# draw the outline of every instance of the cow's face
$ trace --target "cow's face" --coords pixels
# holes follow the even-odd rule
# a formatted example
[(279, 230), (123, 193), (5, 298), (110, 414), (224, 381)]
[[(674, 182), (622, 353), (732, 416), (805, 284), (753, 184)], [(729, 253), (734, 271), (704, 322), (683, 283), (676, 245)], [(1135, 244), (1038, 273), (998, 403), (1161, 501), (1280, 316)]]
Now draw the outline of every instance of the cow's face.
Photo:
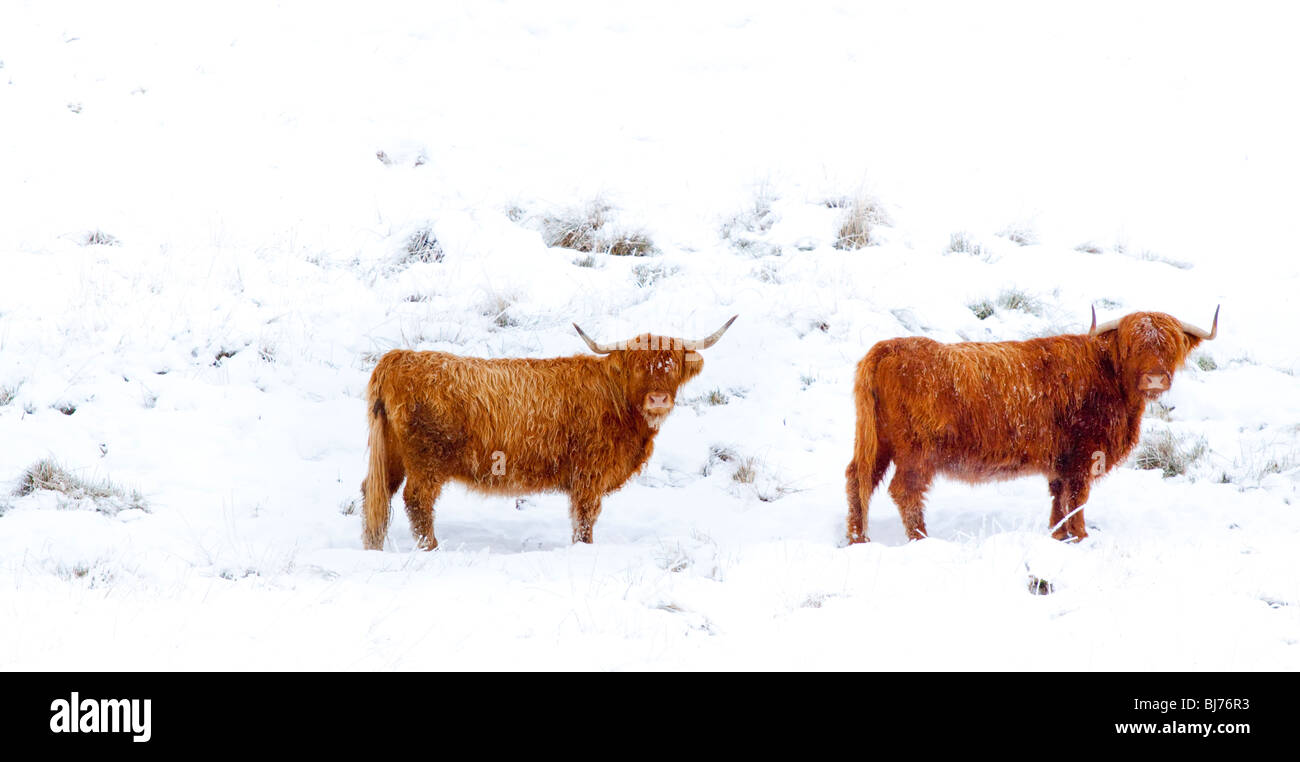
[(1186, 333), (1178, 320), (1167, 314), (1155, 312), (1132, 313), (1121, 319), (1114, 331), (1113, 351), (1124, 388), (1152, 401), (1170, 388), (1174, 372), (1182, 367), (1188, 355), (1200, 342), (1202, 338)]
[(705, 338), (688, 340), (644, 334), (627, 341), (605, 344), (596, 343), (575, 323), (574, 328), (593, 352), (607, 356), (606, 372), (622, 386), (625, 399), (643, 418), (650, 429), (657, 430), (674, 406), (677, 388), (701, 372), (704, 361), (699, 351), (713, 346), (739, 316), (734, 316), (719, 329)]
[(643, 334), (628, 342), (628, 348), (619, 352), (618, 362), (622, 366), (628, 401), (636, 407), (650, 428), (657, 430), (674, 407), (677, 390), (681, 385), (701, 372), (704, 360), (699, 352), (685, 349), (681, 339)]

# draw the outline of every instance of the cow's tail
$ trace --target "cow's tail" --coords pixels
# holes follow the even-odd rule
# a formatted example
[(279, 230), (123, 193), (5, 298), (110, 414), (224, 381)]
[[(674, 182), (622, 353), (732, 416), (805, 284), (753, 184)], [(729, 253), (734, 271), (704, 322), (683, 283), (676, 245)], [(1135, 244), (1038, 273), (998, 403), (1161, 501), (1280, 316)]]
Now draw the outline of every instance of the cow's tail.
[(362, 486), (363, 496), (363, 537), (365, 549), (381, 549), (387, 533), (390, 515), (391, 492), (389, 488), (390, 478), (388, 465), (390, 455), (387, 451), (388, 425), (387, 412), (380, 393), (380, 369), (377, 367), (370, 380), (367, 390), (369, 432), (369, 469)]
[(868, 366), (868, 359), (864, 358), (859, 364), (855, 375), (854, 398), (856, 413), (856, 426), (853, 458), (846, 469), (846, 493), (848, 501), (847, 533), (850, 543), (867, 542), (867, 514), (872, 493), (876, 485), (875, 471), (878, 454), (878, 440), (876, 430), (875, 396)]

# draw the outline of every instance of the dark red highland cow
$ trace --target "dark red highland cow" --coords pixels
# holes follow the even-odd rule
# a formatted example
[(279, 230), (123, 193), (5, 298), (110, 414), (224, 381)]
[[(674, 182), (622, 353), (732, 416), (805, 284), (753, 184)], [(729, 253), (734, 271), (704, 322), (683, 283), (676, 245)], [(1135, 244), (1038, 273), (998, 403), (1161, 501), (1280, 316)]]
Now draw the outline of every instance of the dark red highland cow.
[(1097, 326), (1094, 309), (1092, 326), (1087, 335), (1063, 335), (1022, 341), (942, 344), (923, 337), (898, 338), (876, 343), (857, 366), (854, 389), (857, 420), (854, 455), (846, 470), (848, 504), (847, 531), (850, 542), (866, 542), (869, 500), (892, 460), (897, 469), (889, 488), (910, 540), (926, 537), (922, 500), (936, 473), (973, 483), (1033, 474), (1046, 475), (1052, 497), (1051, 528), (1055, 539), (1087, 537), (1083, 511), (1092, 481), (1122, 461), (1138, 442), (1145, 404), (1168, 389), (1173, 375), (1200, 341), (1213, 339), (1217, 333), (1218, 308), (1209, 332), (1162, 313), (1140, 312)]
[(704, 360), (698, 352), (713, 345), (735, 320), (735, 316), (712, 335), (697, 341), (643, 334), (629, 341), (600, 346), (574, 325), (593, 352), (602, 355), (538, 359), (479, 359), (442, 353), (395, 350), (384, 355), (373, 372), (367, 390), (369, 426), (369, 471), (363, 483), (365, 548), (380, 549), (387, 533), (391, 498), (405, 479), (404, 501), (413, 532), (422, 548), (435, 549), (434, 505), (444, 484), (453, 479), (476, 491), (503, 496), (558, 490), (570, 494), (573, 541), (590, 543), (603, 496), (621, 487), (652, 455), (654, 436), (672, 409), (678, 387), (701, 372)]

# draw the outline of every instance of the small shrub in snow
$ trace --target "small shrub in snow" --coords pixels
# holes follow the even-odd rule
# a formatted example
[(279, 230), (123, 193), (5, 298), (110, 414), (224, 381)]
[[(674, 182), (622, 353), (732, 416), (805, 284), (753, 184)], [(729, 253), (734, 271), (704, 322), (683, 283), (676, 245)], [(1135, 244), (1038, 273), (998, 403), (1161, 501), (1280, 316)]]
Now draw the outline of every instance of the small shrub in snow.
[(72, 503), (88, 500), (92, 501), (96, 510), (112, 516), (122, 510), (129, 509), (149, 510), (144, 498), (136, 489), (129, 492), (107, 480), (88, 480), (74, 474), (52, 459), (43, 459), (28, 467), (19, 478), (17, 486), (14, 491), (15, 496), (27, 496), (39, 490), (47, 490), (59, 493), (68, 499), (60, 505), (68, 508)]
[(728, 447), (720, 445), (714, 445), (710, 447), (709, 456), (701, 470), (701, 475), (706, 477), (710, 475), (717, 464), (735, 462), (739, 457), (735, 451)]
[(1023, 291), (1018, 289), (1006, 289), (997, 297), (997, 305), (1006, 309), (1017, 310), (1033, 315), (1040, 315), (1042, 310), (1041, 302)]
[(222, 347), (215, 353), (213, 362), (211, 363), (212, 367), (221, 367), (221, 366), (225, 360), (235, 356), (240, 350)]
[(1189, 442), (1186, 437), (1176, 435), (1168, 430), (1161, 430), (1143, 439), (1138, 448), (1135, 459), (1135, 467), (1145, 470), (1160, 469), (1164, 478), (1186, 474), (1189, 467), (1203, 456), (1208, 450), (1206, 439), (1199, 437)]
[(662, 265), (658, 264), (651, 265), (639, 264), (634, 267), (632, 272), (634, 280), (638, 286), (644, 288), (652, 286), (665, 278), (677, 272), (677, 268), (666, 268)]
[(599, 243), (601, 250), (613, 256), (623, 256), (644, 257), (656, 253), (656, 248), (646, 232), (642, 230), (626, 230), (614, 233), (606, 237), (602, 237)]
[(1079, 244), (1075, 247), (1075, 251), (1096, 255), (1103, 253), (1103, 250), (1101, 246), (1091, 241), (1087, 241)]
[(419, 262), (426, 263), (432, 263), (441, 262), (444, 257), (444, 251), (432, 230), (427, 227), (412, 234), (407, 241), (405, 248), (404, 262), (409, 263)]
[(97, 229), (86, 234), (83, 240), (83, 246), (99, 245), (114, 246), (120, 245), (120, 241), (114, 236), (101, 230)]
[(545, 243), (548, 247), (561, 247), (589, 253), (605, 253), (615, 256), (648, 256), (658, 252), (647, 232), (639, 229), (614, 229), (609, 223), (609, 215), (613, 208), (609, 203), (597, 198), (586, 205), (542, 217), (539, 222), (539, 228)]
[(73, 415), (77, 409), (74, 403), (66, 401), (59, 401), (50, 406), (54, 409), (57, 410), (63, 414), (69, 416)]
[(843, 250), (854, 250), (879, 243), (873, 236), (875, 226), (888, 224), (889, 217), (878, 201), (869, 197), (860, 197), (844, 210), (834, 247)]
[(6, 406), (12, 403), (16, 397), (17, 392), (21, 385), (22, 384), (16, 384), (12, 386), (6, 386), (0, 387), (0, 407)]
[(989, 317), (995, 313), (994, 305), (987, 299), (968, 305), (969, 308), (979, 320), (983, 320)]
[(1053, 584), (1047, 580), (1043, 579), (1031, 574), (1028, 580), (1028, 590), (1031, 595), (1048, 595), (1055, 592), (1055, 588)]
[(599, 247), (599, 233), (606, 223), (608, 214), (612, 210), (612, 206), (598, 197), (584, 206), (545, 216), (540, 219), (540, 231), (547, 247), (560, 247), (585, 252), (596, 252)]
[(950, 253), (961, 253), (968, 254), (972, 256), (983, 256), (985, 253), (984, 249), (980, 244), (976, 243), (970, 235), (963, 231), (955, 232), (950, 235), (950, 241), (947, 250)]
[(1216, 362), (1209, 354), (1202, 354), (1196, 358), (1196, 364), (1199, 369), (1203, 371), (1211, 371), (1219, 369)]
[(594, 268), (596, 261), (594, 257), (590, 255), (588, 255), (576, 259), (572, 261), (575, 266), (587, 268)]
[(718, 388), (714, 388), (704, 397), (704, 401), (711, 406), (727, 405), (729, 401), (729, 397)]

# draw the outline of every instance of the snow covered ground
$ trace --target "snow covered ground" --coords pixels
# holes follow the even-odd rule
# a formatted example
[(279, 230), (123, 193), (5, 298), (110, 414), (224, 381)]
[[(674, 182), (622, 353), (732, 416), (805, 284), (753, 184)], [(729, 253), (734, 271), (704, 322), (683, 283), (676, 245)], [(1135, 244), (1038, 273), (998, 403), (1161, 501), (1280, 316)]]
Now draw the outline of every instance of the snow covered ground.
[[(0, 669), (1300, 669), (1300, 343), (1295, 337), (1300, 241), (1300, 123), (1292, 80), (1300, 65), (1284, 6), (997, 4), (369, 3), (346, 10), (314, 3), (5, 3), (0, 24), (0, 635)], [(977, 487), (939, 480), (928, 499), (929, 540), (908, 544), (887, 493), (873, 501), (869, 545), (843, 548), (843, 470), (852, 449), (852, 366), (876, 340), (902, 335), (995, 341), (1086, 329), (1091, 304), (1103, 319), (1157, 309), (1205, 326), (1221, 302), (1220, 337), (1197, 352), (1143, 430), (1191, 455), (1172, 477), (1128, 463), (1095, 486), (1086, 510), (1092, 537), (1075, 547), (1050, 540), (1046, 481), (1034, 478)], [(593, 546), (570, 546), (566, 498), (488, 499), (448, 487), (437, 506), (438, 552), (416, 552), (398, 499), (386, 551), (363, 552), (354, 504), (366, 462), (363, 388), (378, 355), (396, 346), (486, 356), (553, 356), (586, 351), (570, 323), (607, 342), (643, 331), (700, 336), (741, 315), (679, 399), (644, 473), (606, 500)], [(656, 252), (629, 258), (546, 246), (541, 230), (600, 201), (609, 233), (644, 234)], [(112, 480), (122, 498), (22, 490), (23, 472), (45, 458), (90, 481)], [(874, 200), (882, 218), (865, 249), (835, 248), (841, 220), (857, 199)]]

